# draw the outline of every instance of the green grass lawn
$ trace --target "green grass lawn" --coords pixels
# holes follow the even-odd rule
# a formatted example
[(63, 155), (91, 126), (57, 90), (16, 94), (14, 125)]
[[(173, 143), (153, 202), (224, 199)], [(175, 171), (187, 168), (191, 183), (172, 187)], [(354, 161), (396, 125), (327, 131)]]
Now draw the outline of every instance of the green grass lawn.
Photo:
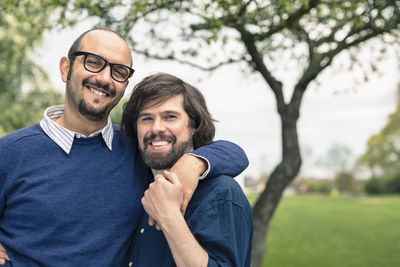
[(275, 267), (286, 266), (337, 267), (356, 266), (369, 267), (400, 266), (400, 197), (333, 197), (312, 195), (310, 196), (288, 196), (283, 198), (273, 218), (269, 230), (268, 243), (268, 251), (262, 266)]

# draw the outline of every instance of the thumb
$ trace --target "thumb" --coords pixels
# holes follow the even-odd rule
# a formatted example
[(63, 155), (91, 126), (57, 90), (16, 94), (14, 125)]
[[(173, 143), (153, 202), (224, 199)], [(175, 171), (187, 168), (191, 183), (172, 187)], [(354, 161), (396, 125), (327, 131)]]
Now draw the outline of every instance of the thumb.
[(180, 181), (178, 177), (175, 172), (164, 171), (164, 173), (163, 173), (165, 178), (173, 184), (176, 185), (181, 185)]

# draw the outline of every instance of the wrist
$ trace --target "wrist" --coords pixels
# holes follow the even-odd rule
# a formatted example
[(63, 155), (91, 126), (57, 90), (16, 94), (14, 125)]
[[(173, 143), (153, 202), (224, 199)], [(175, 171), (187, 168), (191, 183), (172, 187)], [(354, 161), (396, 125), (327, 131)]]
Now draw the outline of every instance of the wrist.
[(193, 171), (197, 173), (199, 177), (201, 176), (207, 171), (208, 167), (208, 163), (205, 159), (194, 154), (188, 153), (186, 154), (184, 154), (183, 157), (185, 157), (188, 162), (190, 161)]
[(157, 221), (164, 233), (165, 232), (172, 232), (178, 229), (180, 229), (182, 223), (186, 225), (186, 223), (182, 214), (179, 208), (175, 209), (167, 214), (167, 215), (160, 218), (160, 221)]

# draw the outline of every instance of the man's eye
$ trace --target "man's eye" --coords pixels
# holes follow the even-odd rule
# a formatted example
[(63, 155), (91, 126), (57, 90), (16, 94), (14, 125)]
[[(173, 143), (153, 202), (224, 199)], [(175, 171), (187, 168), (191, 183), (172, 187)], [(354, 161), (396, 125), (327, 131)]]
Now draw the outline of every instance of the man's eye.
[(177, 117), (174, 115), (167, 115), (166, 118), (170, 120), (170, 119), (174, 119)]
[(112, 70), (114, 75), (118, 77), (119, 78), (123, 79), (129, 75), (129, 71), (124, 66), (120, 65), (114, 65), (113, 69)]
[(89, 64), (97, 65), (101, 65), (101, 62), (97, 60), (92, 60), (88, 59), (87, 62)]
[(143, 121), (150, 121), (153, 119), (150, 117), (144, 117), (140, 120)]

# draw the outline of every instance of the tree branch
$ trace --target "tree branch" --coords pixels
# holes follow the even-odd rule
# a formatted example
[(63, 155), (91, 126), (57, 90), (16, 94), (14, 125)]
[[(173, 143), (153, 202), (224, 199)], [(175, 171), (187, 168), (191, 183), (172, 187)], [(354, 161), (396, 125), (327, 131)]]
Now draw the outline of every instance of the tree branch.
[(202, 66), (186, 60), (180, 59), (172, 55), (163, 56), (155, 54), (151, 54), (147, 51), (143, 50), (139, 50), (134, 48), (133, 51), (137, 53), (145, 56), (149, 58), (160, 60), (172, 60), (176, 62), (190, 66), (204, 71), (212, 71), (217, 69), (222, 66), (237, 63), (242, 61), (246, 61), (245, 58), (231, 59), (226, 60), (228, 61), (220, 62), (217, 64), (207, 67)]
[(286, 19), (285, 23), (281, 23), (270, 28), (269, 31), (261, 34), (254, 34), (254, 39), (257, 41), (267, 39), (276, 33), (281, 31), (284, 29), (290, 28), (298, 22), (300, 18), (306, 14), (308, 14), (310, 10), (317, 6), (320, 2), (320, 0), (309, 0), (309, 4), (307, 7), (303, 5), (300, 9), (293, 13)]
[(282, 113), (285, 105), (284, 98), (282, 90), (282, 82), (276, 80), (266, 66), (263, 59), (263, 55), (261, 55), (256, 46), (255, 40), (252, 34), (245, 30), (243, 26), (237, 26), (237, 30), (240, 32), (243, 41), (252, 59), (252, 63), (254, 63), (254, 68), (259, 71), (274, 93), (277, 101), (278, 111)]

